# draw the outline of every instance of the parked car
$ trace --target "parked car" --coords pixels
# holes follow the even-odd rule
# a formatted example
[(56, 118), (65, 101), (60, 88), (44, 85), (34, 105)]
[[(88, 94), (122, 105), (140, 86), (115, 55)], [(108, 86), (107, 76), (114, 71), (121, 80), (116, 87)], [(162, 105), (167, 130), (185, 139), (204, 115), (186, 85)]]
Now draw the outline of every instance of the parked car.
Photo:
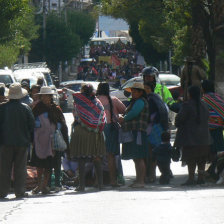
[(43, 79), (43, 85), (51, 87), (53, 91), (55, 91), (56, 94), (54, 96), (54, 101), (58, 106), (60, 103), (59, 96), (56, 88), (54, 84), (53, 83), (50, 73), (50, 70), (45, 62), (39, 62), (37, 63), (31, 63), (19, 64), (15, 64), (13, 67), (13, 74), (15, 78), (18, 82), (21, 82), (23, 80), (29, 80), (30, 87), (35, 84), (37, 84), (37, 80), (40, 78)]
[[(167, 86), (174, 98), (176, 98), (177, 95), (182, 96), (183, 94), (183, 90), (181, 86), (180, 85), (180, 79), (177, 75), (173, 74), (159, 74), (159, 76), (157, 80), (157, 82)], [(128, 80), (123, 84), (121, 86), (118, 90), (111, 93), (114, 96), (118, 97), (122, 102), (126, 102), (127, 101), (129, 96), (130, 96), (130, 93), (126, 93), (125, 90), (127, 88), (131, 87), (133, 84), (133, 82), (143, 82), (143, 77), (141, 76), (137, 77), (135, 77)]]
[(183, 95), (183, 90), (180, 84), (180, 77), (174, 74), (159, 74), (159, 79), (160, 83), (166, 86), (167, 86), (171, 93), (174, 99), (179, 98), (177, 97), (182, 97)]
[(7, 69), (0, 69), (0, 83), (4, 83), (7, 87), (8, 86), (13, 83), (16, 82), (15, 78), (11, 70), (10, 70), (6, 68)]
[[(94, 81), (87, 81), (79, 80), (75, 80), (73, 81), (69, 81), (61, 82), (59, 88), (61, 89), (65, 88), (68, 89), (67, 94), (67, 106), (66, 110), (71, 111), (73, 108), (73, 99), (72, 92), (73, 91), (78, 92), (79, 91), (80, 91), (83, 84), (87, 83), (93, 85), (94, 90), (96, 91), (100, 82)], [(112, 87), (110, 87), (110, 91), (112, 92), (116, 90)], [(73, 90), (72, 91), (68, 91), (71, 90)]]

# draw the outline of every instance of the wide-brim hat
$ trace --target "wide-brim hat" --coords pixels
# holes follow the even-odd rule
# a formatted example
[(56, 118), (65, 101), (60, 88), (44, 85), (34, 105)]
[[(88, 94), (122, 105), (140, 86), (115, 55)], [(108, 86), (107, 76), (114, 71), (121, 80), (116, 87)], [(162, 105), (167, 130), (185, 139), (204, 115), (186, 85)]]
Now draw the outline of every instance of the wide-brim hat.
[(4, 96), (8, 96), (9, 90), (5, 85), (4, 83), (0, 83), (0, 88), (4, 88), (5, 89)]
[(42, 88), (41, 86), (40, 92), (36, 94), (41, 95), (52, 95), (57, 94), (50, 88), (52, 87), (44, 86)]
[(136, 89), (145, 90), (144, 87), (143, 82), (133, 82), (133, 84), (127, 88), (125, 88), (126, 91), (131, 92), (131, 89), (134, 89), (132, 88)]
[(21, 99), (26, 96), (28, 95), (28, 94), (27, 90), (26, 90), (22, 88), (20, 83), (12, 83), (9, 88), (8, 94), (7, 98), (8, 96), (8, 99)]

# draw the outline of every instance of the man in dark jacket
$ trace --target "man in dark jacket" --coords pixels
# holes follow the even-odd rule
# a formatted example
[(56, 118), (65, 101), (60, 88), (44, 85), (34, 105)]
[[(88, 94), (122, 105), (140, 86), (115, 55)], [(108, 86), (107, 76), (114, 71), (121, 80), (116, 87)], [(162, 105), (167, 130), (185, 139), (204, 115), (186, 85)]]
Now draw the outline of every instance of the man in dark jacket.
[(1, 141), (0, 144), (0, 198), (4, 198), (8, 195), (10, 188), (11, 175), (12, 167), (14, 170), (14, 188), (16, 197), (22, 197), (26, 196), (25, 191), (26, 171), (27, 153), (27, 149), (31, 142), (31, 138), (34, 128), (34, 117), (30, 108), (26, 105), (20, 102), (20, 99), (24, 97), (28, 92), (20, 87), (22, 86), (18, 83), (12, 83), (9, 88), (8, 102), (0, 106), (0, 127), (1, 131), (0, 136)]

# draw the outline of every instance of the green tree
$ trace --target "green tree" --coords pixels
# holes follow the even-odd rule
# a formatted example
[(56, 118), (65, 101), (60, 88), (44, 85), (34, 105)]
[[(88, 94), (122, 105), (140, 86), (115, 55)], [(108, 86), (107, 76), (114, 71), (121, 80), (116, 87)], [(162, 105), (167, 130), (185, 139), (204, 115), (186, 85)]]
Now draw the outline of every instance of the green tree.
[(34, 23), (33, 8), (30, 6), (29, 1), (23, 0), (10, 0), (8, 1), (0, 0), (0, 19), (1, 23), (0, 32), (0, 66), (10, 66), (17, 61), (19, 54), (26, 54), (30, 49), (30, 41), (37, 37), (37, 33), (38, 27)]
[(166, 27), (162, 25), (165, 22), (163, 12), (163, 7), (162, 0), (134, 0), (130, 1), (122, 0), (118, 1), (106, 0), (102, 0), (102, 12), (107, 15), (110, 15), (116, 18), (122, 18), (128, 22), (130, 28), (129, 32), (134, 41), (136, 45), (137, 50), (143, 55), (147, 63), (152, 64), (158, 64), (160, 60), (164, 60), (168, 55), (169, 47), (169, 32), (167, 32)]
[(73, 57), (78, 54), (80, 49), (81, 45), (80, 37), (69, 28), (59, 15), (52, 13), (47, 19), (46, 34), (46, 38), (44, 46), (44, 50), (46, 58), (48, 64), (53, 70), (57, 69), (60, 61), (64, 62), (65, 61), (69, 60)]
[[(81, 47), (88, 43), (95, 30), (95, 19), (89, 13), (85, 12), (81, 12), (72, 10), (68, 10), (65, 17), (63, 13), (60, 15), (57, 13), (51, 13), (47, 16), (46, 33), (46, 41), (43, 40), (43, 27), (39, 31), (39, 39), (32, 41), (32, 48), (29, 56), (30, 60), (34, 62), (43, 60), (44, 57), (52, 71), (56, 72), (60, 61), (64, 62), (70, 60), (77, 55), (80, 51)], [(36, 16), (36, 22), (41, 25), (42, 23), (42, 16)]]
[(82, 46), (86, 45), (92, 36), (95, 31), (95, 26), (96, 22), (95, 20), (90, 13), (71, 10), (68, 12), (67, 19), (67, 24), (70, 30), (74, 33), (80, 37), (81, 43)]
[(1, 23), (0, 32), (0, 42), (3, 43), (11, 39), (13, 39), (14, 33), (14, 29), (12, 29), (13, 24), (16, 18), (17, 19), (19, 16), (20, 18), (27, 9), (28, 5), (28, 0), (10, 0), (4, 1), (6, 0), (0, 0), (0, 19)]

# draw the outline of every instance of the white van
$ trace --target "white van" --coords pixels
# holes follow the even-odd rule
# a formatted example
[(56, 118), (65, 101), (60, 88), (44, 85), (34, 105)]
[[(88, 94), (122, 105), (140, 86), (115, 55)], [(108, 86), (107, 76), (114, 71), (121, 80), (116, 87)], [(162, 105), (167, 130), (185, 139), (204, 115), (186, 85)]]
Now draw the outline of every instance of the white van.
[(4, 69), (0, 69), (0, 83), (4, 83), (5, 85), (9, 85), (17, 81), (15, 79), (13, 73), (10, 69), (6, 68)]
[(24, 80), (29, 80), (30, 82), (30, 88), (31, 86), (37, 84), (37, 80), (40, 78), (44, 80), (43, 84), (45, 86), (50, 86), (52, 90), (54, 90), (56, 94), (54, 97), (57, 104), (59, 104), (59, 95), (57, 94), (57, 90), (54, 84), (53, 83), (50, 73), (50, 70), (47, 66), (46, 62), (40, 62), (36, 63), (32, 63), (20, 64), (15, 64), (13, 67), (13, 74), (16, 80), (17, 81), (21, 83), (23, 79)]
[(47, 66), (46, 62), (40, 62), (36, 63), (32, 63), (20, 64), (15, 64), (13, 67), (13, 73), (16, 79), (20, 79), (20, 81), (23, 75), (26, 80), (29, 76), (31, 80), (30, 80), (32, 84), (36, 84), (35, 81), (36, 80), (39, 78), (43, 78), (44, 80), (44, 84), (45, 86), (49, 86), (53, 89), (56, 89), (53, 83), (50, 73), (51, 72), (49, 68), (47, 68)]

